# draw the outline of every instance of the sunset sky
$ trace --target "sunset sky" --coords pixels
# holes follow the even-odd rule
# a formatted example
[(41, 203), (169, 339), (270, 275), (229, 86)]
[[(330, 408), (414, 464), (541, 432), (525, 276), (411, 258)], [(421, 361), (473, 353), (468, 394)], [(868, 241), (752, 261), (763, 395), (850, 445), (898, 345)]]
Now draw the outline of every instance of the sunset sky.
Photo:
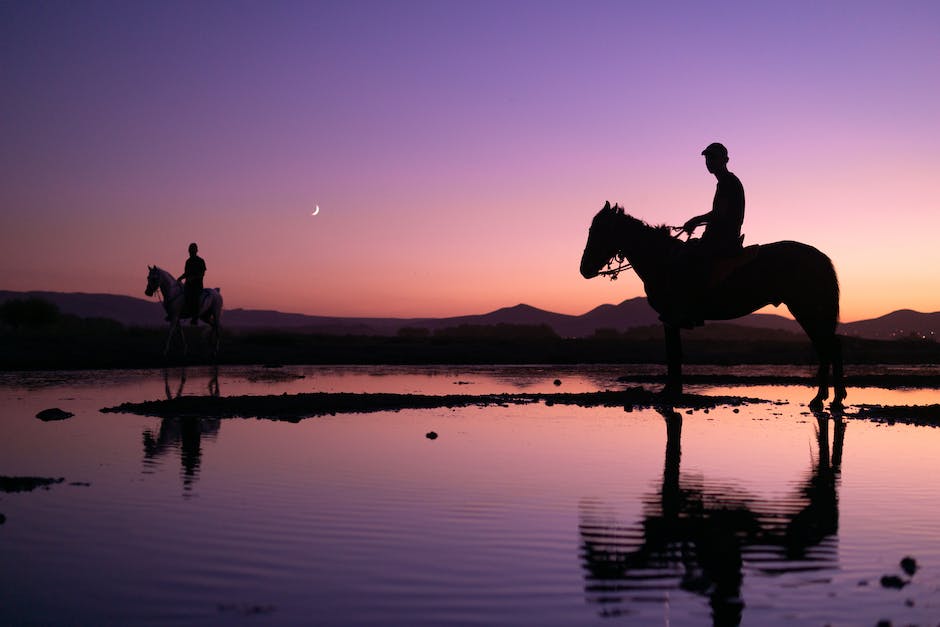
[(678, 224), (709, 209), (715, 185), (699, 153), (710, 141), (724, 142), (747, 194), (746, 243), (793, 239), (814, 245), (833, 259), (842, 284), (842, 320), (876, 317), (899, 308), (940, 311), (940, 2), (759, 2), (343, 1), (331, 2), (11, 2), (0, 3), (0, 289), (114, 293), (143, 297), (148, 263), (181, 274), (189, 242), (196, 241), (207, 264), (206, 286), (221, 286), (228, 308), (262, 308), (321, 315), (421, 317), (481, 313), (520, 303), (574, 315), (644, 293), (636, 276), (586, 281), (577, 271), (591, 218), (607, 199), (651, 223)]

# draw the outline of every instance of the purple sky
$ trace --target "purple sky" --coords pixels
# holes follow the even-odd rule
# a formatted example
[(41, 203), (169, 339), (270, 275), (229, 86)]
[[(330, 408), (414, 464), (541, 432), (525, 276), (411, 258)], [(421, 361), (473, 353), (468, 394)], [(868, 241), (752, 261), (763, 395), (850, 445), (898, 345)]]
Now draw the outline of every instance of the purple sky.
[(209, 268), (205, 284), (223, 286), (227, 307), (269, 308), (325, 315), (428, 316), (480, 313), (520, 302), (571, 314), (643, 293), (634, 275), (615, 282), (581, 279), (578, 264), (592, 215), (609, 199), (651, 223), (677, 224), (708, 209), (715, 186), (699, 153), (711, 141), (725, 142), (749, 200), (744, 229), (749, 244), (795, 238), (830, 254), (842, 279), (844, 320), (877, 316), (902, 307), (940, 311), (940, 58), (940, 4), (933, 2), (634, 3), (630, 2), (23, 2), (0, 3), (0, 266), (0, 288), (143, 294), (148, 263), (181, 273), (188, 243), (196, 240)]

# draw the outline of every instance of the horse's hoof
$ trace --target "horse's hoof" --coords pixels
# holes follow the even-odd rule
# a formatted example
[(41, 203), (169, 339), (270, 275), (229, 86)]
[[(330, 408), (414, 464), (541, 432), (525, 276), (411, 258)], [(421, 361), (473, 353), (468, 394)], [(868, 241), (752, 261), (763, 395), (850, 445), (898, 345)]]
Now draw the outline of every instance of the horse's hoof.
[(808, 406), (810, 410), (815, 411), (823, 411), (823, 401), (824, 399), (817, 397), (810, 402)]

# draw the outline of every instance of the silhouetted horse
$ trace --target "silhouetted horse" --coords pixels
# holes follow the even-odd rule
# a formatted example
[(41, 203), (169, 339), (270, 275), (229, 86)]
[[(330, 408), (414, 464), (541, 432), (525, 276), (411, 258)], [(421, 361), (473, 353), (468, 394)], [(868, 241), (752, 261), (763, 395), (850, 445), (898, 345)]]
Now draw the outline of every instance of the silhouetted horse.
[[(164, 356), (168, 353), (174, 332), (178, 330), (183, 346), (184, 355), (187, 350), (186, 341), (180, 323), (185, 303), (183, 288), (179, 281), (168, 272), (156, 266), (148, 267), (147, 286), (144, 293), (149, 297), (158, 291), (162, 294), (163, 305), (170, 323), (170, 327), (164, 351)], [(204, 288), (200, 300), (200, 307), (198, 312), (184, 312), (191, 315), (195, 315), (210, 325), (210, 348), (214, 356), (218, 352), (220, 337), (220, 319), (222, 311), (223, 301), (219, 288)]]
[[(727, 270), (723, 277), (713, 279), (696, 307), (700, 320), (727, 320), (741, 317), (769, 304), (785, 304), (811, 340), (819, 359), (818, 392), (809, 405), (818, 410), (828, 396), (830, 365), (832, 369), (834, 394), (833, 405), (840, 406), (845, 398), (841, 344), (835, 333), (839, 310), (839, 288), (836, 274), (830, 259), (812, 246), (792, 241), (783, 241), (757, 246), (749, 246), (740, 264)], [(579, 270), (585, 278), (594, 278), (614, 259), (626, 259), (643, 282), (649, 303), (664, 319), (667, 359), (667, 382), (664, 393), (682, 393), (680, 327), (667, 321), (675, 316), (678, 304), (676, 285), (681, 283), (677, 260), (685, 243), (673, 237), (666, 226), (653, 227), (627, 214), (619, 206), (611, 207), (609, 201), (593, 220)]]

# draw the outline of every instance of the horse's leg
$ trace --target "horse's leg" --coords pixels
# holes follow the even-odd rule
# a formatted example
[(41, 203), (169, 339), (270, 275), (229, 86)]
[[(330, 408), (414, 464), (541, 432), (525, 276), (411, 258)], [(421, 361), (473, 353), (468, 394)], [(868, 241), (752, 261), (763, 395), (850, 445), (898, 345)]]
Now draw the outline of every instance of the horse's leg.
[(844, 379), (842, 349), (841, 338), (834, 334), (831, 341), (832, 349), (832, 360), (833, 378), (834, 396), (832, 404), (837, 407), (841, 407), (847, 395)]
[(821, 410), (824, 402), (828, 397), (829, 393), (829, 371), (831, 363), (831, 344), (825, 333), (819, 332), (818, 325), (811, 324), (803, 325), (812, 344), (819, 360), (819, 365), (817, 371), (817, 392), (815, 396), (808, 405), (811, 410)]
[(173, 319), (175, 320), (171, 320), (169, 330), (166, 341), (165, 346), (163, 353), (165, 358), (169, 353), (169, 351), (174, 333), (178, 325), (178, 319)]
[(836, 324), (835, 315), (821, 309), (816, 305), (811, 303), (800, 306), (788, 302), (787, 306), (810, 340), (818, 357), (819, 365), (817, 372), (817, 393), (808, 405), (810, 409), (816, 411), (821, 410), (829, 394), (829, 371), (833, 361), (834, 333)]
[(681, 362), (682, 358), (681, 339), (679, 327), (671, 324), (664, 324), (664, 330), (666, 350), (667, 366), (667, 372), (666, 383), (661, 393), (665, 395), (682, 395)]
[(176, 327), (179, 333), (183, 349), (181, 353), (185, 356), (188, 352), (188, 348), (183, 328), (179, 321), (179, 318), (177, 318), (176, 323)]
[(207, 309), (203, 319), (209, 326), (207, 337), (208, 339), (211, 356), (214, 358), (217, 356), (219, 347), (220, 321), (221, 308), (217, 300), (213, 299)]
[(218, 349), (218, 334), (219, 336), (218, 320), (213, 316), (207, 316), (204, 319), (208, 326), (205, 335), (209, 348), (210, 354), (213, 358), (217, 355)]
[(823, 402), (828, 398), (829, 392), (829, 372), (831, 361), (830, 353), (831, 349), (829, 342), (814, 333), (810, 338), (816, 351), (819, 360), (819, 364), (817, 372), (817, 394), (809, 404), (810, 409), (815, 410), (822, 410)]

